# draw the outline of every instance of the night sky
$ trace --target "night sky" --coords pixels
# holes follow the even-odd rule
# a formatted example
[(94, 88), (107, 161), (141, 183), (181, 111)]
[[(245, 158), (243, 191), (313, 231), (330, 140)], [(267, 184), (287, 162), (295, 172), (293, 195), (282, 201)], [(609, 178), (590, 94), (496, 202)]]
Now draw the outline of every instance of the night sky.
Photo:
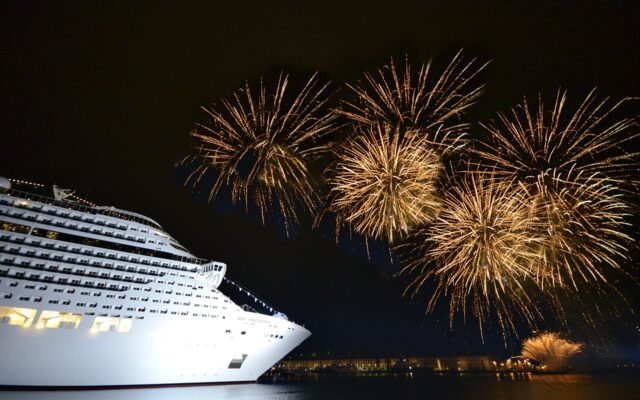
[(424, 315), (424, 307), (401, 298), (401, 284), (388, 276), (394, 271), (382, 256), (369, 261), (356, 241), (336, 245), (329, 232), (303, 227), (293, 238), (285, 239), (281, 232), (222, 204), (208, 205), (203, 197), (183, 186), (184, 171), (174, 165), (190, 152), (188, 132), (203, 116), (200, 107), (228, 97), (245, 82), (283, 70), (306, 76), (316, 70), (339, 86), (362, 77), (363, 71), (372, 71), (388, 61), (390, 56), (445, 62), (461, 47), (468, 56), (491, 62), (482, 76), (487, 90), (469, 114), (472, 121), (484, 121), (520, 102), (525, 95), (532, 100), (540, 93), (552, 99), (559, 87), (567, 89), (570, 100), (581, 101), (594, 86), (602, 97), (640, 96), (640, 2), (630, 0), (495, 2), (450, 0), (445, 1), (400, 1), (394, 6), (378, 6), (369, 1), (287, 1), (219, 2), (63, 1), (55, 2), (1, 1), (0, 11), (0, 175), (68, 187), (96, 203), (131, 210), (153, 218), (197, 256), (227, 262), (228, 274), (314, 333), (296, 352), (362, 355), (405, 355), (511, 353), (520, 350), (512, 344), (506, 351), (497, 327), (488, 331), (486, 343), (480, 343), (477, 325), (457, 325), (451, 333), (446, 315)]

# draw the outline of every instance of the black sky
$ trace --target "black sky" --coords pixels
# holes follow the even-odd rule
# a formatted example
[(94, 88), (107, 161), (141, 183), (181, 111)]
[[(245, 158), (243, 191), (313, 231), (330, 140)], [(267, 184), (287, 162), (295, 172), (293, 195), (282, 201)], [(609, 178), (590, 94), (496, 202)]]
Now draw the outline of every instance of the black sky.
[(640, 2), (619, 0), (489, 2), (452, 0), (444, 1), (399, 1), (382, 7), (371, 1), (256, 1), (202, 2), (61, 1), (53, 2), (5, 1), (0, 3), (0, 175), (71, 187), (95, 202), (139, 212), (155, 219), (197, 256), (227, 262), (229, 274), (315, 333), (300, 351), (363, 354), (393, 354), (476, 353), (504, 351), (500, 336), (481, 346), (475, 325), (449, 333), (445, 316), (423, 316), (422, 309), (400, 298), (399, 283), (384, 277), (381, 266), (344, 247), (340, 249), (320, 232), (303, 229), (296, 238), (284, 240), (278, 232), (236, 212), (208, 206), (181, 185), (180, 173), (173, 165), (189, 152), (188, 131), (202, 116), (199, 107), (229, 96), (245, 81), (284, 68), (295, 73), (318, 70), (338, 85), (360, 78), (363, 71), (373, 70), (392, 57), (407, 53), (416, 59), (447, 60), (457, 49), (465, 48), (468, 55), (492, 62), (483, 77), (488, 89), (470, 115), (480, 122), (520, 102), (523, 96), (553, 96), (559, 87), (568, 89), (569, 97), (581, 101), (594, 86), (601, 95), (617, 99), (640, 94)]

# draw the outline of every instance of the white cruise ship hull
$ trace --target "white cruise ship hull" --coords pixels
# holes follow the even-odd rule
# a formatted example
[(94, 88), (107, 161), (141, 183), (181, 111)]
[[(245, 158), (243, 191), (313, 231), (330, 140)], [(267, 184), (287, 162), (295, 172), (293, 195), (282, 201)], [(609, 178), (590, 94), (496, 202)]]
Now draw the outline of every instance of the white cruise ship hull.
[[(22, 328), (0, 327), (0, 353), (2, 357), (0, 372), (0, 385), (34, 387), (92, 387), (247, 382), (255, 380), (310, 335), (306, 329), (290, 322), (274, 318), (246, 313), (245, 320), (229, 324), (231, 334), (214, 322), (185, 322), (178, 317), (168, 321), (137, 321), (134, 329), (126, 335), (103, 333), (93, 333), (81, 326), (75, 330), (26, 329)], [(240, 367), (230, 368), (233, 359), (240, 360), (245, 357)], [(284, 339), (275, 339), (275, 334), (282, 335)]]
[[(224, 263), (197, 258), (173, 238), (156, 222), (145, 216), (116, 208), (82, 204), (66, 200), (70, 194), (54, 187), (55, 198), (11, 188), (12, 182), (0, 176), (0, 386), (23, 387), (68, 387), (81, 388), (123, 386), (197, 384), (254, 381), (310, 335), (309, 331), (291, 321), (241, 286), (225, 277), (226, 267)], [(224, 280), (249, 300), (247, 305), (240, 306), (218, 288)], [(42, 188), (40, 184), (12, 181), (23, 186)], [(266, 313), (254, 312), (261, 304)]]

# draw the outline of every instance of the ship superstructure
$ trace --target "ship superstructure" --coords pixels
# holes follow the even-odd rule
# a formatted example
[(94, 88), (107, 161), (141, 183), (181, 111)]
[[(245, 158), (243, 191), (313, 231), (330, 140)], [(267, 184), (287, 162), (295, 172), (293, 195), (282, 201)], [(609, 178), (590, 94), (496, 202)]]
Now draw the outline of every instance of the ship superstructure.
[(217, 288), (225, 277), (226, 264), (196, 258), (151, 219), (139, 214), (111, 207), (101, 207), (77, 202), (69, 192), (55, 188), (53, 196), (37, 193), (46, 190), (42, 185), (0, 178), (0, 386), (82, 387), (189, 384), (255, 381), (262, 374), (310, 335), (307, 329), (290, 321), (282, 313), (262, 314), (236, 304)]

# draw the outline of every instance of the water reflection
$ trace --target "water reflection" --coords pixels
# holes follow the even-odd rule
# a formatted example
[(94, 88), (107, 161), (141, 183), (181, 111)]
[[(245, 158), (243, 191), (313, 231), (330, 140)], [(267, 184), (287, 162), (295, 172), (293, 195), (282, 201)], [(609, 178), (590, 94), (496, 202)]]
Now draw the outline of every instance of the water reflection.
[(336, 400), (394, 400), (415, 400), (429, 398), (452, 399), (485, 399), (508, 400), (513, 399), (536, 400), (584, 400), (607, 399), (633, 400), (640, 391), (640, 374), (575, 374), (539, 375), (522, 373), (494, 374), (461, 374), (439, 375), (423, 372), (399, 374), (368, 373), (364, 374), (287, 374), (264, 376), (259, 383), (232, 385), (120, 390), (72, 391), (0, 391), (0, 400), (59, 400), (219, 400), (321, 400), (325, 399)]

